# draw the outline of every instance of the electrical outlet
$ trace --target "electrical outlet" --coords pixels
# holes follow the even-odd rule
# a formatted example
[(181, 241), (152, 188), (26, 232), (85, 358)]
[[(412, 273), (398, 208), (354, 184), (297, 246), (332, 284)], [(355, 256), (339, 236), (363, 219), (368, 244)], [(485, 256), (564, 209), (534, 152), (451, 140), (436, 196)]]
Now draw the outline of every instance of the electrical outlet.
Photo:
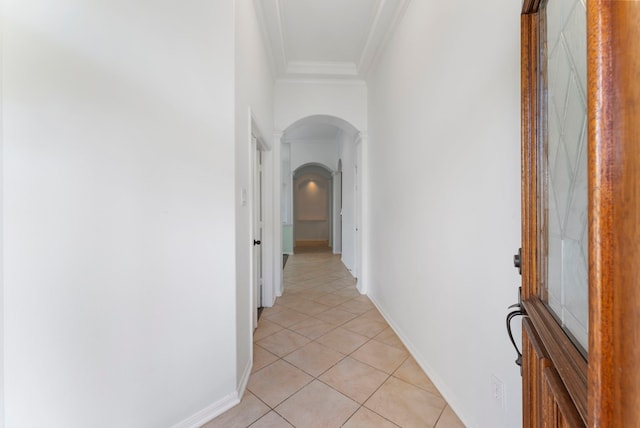
[(498, 378), (494, 374), (491, 377), (491, 394), (492, 398), (496, 403), (499, 407), (504, 408), (505, 395), (504, 392), (504, 383)]

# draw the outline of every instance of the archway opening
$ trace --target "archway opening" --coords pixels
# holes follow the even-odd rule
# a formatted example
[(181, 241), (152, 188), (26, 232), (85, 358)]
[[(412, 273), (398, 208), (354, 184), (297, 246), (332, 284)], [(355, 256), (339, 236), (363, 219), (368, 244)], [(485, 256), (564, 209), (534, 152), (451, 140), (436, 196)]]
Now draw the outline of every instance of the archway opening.
[[(359, 258), (357, 240), (359, 240), (357, 222), (358, 205), (357, 167), (359, 163), (357, 146), (360, 139), (360, 132), (350, 123), (340, 118), (324, 115), (313, 115), (296, 121), (284, 131), (281, 141), (282, 188), (281, 195), (283, 253), (293, 254), (295, 247), (302, 248), (306, 246), (329, 246), (334, 254), (339, 254), (343, 263), (354, 277), (358, 276)], [(297, 180), (300, 175), (299, 169), (306, 166), (320, 166), (331, 175), (326, 181), (327, 188), (318, 188), (318, 193), (328, 197), (326, 220), (318, 212), (310, 213), (311, 207), (319, 209), (318, 204), (305, 208), (298, 205), (309, 195), (297, 199), (300, 184), (309, 190), (310, 180)], [(302, 214), (299, 219), (295, 218), (298, 213)], [(321, 174), (316, 179), (321, 180)]]
[(311, 163), (298, 167), (293, 174), (293, 190), (294, 222), (293, 226), (294, 242), (294, 252), (299, 252), (311, 249), (316, 251), (321, 250), (330, 251), (333, 243), (331, 230), (334, 222), (332, 206), (333, 198), (333, 172), (328, 168), (319, 164)]

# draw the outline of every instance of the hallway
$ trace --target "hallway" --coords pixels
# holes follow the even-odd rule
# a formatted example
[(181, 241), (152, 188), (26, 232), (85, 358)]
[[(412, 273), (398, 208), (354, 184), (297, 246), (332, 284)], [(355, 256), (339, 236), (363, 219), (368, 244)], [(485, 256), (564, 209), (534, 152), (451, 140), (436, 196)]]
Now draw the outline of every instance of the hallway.
[(367, 297), (358, 293), (353, 278), (336, 255), (326, 252), (305, 252), (289, 257), (284, 272), (285, 291), (272, 308), (265, 308), (254, 336), (254, 364), (247, 390), (240, 404), (208, 423), (202, 428), (233, 427), (243, 428), (288, 427), (308, 428), (317, 427), (412, 427), (459, 428), (463, 425), (438, 392)]

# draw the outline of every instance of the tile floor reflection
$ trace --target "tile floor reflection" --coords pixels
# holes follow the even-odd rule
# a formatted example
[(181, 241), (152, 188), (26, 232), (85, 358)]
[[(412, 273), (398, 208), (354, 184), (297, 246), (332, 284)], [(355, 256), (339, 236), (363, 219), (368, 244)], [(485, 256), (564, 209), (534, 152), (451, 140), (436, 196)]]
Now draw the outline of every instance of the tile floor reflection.
[(464, 426), (368, 298), (357, 292), (354, 280), (336, 255), (326, 252), (305, 252), (289, 257), (285, 267), (285, 291), (272, 308), (265, 308), (254, 335), (254, 364), (246, 392), (240, 404), (206, 424), (203, 428), (273, 428), (286, 427), (309, 428), (322, 427), (373, 428), (378, 427), (459, 428)]

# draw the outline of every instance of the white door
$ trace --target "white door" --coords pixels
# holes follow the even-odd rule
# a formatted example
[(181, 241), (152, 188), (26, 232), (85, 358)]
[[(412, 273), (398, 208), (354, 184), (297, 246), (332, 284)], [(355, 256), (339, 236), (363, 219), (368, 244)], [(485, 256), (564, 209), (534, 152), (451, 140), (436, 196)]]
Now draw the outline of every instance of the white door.
[(254, 306), (254, 330), (257, 326), (258, 318), (258, 310), (262, 305), (262, 285), (263, 281), (262, 254), (262, 230), (263, 226), (262, 193), (262, 155), (256, 138), (252, 138), (253, 152), (253, 192), (252, 199), (253, 211), (252, 215), (253, 219), (253, 240), (252, 244), (253, 248), (253, 284)]

